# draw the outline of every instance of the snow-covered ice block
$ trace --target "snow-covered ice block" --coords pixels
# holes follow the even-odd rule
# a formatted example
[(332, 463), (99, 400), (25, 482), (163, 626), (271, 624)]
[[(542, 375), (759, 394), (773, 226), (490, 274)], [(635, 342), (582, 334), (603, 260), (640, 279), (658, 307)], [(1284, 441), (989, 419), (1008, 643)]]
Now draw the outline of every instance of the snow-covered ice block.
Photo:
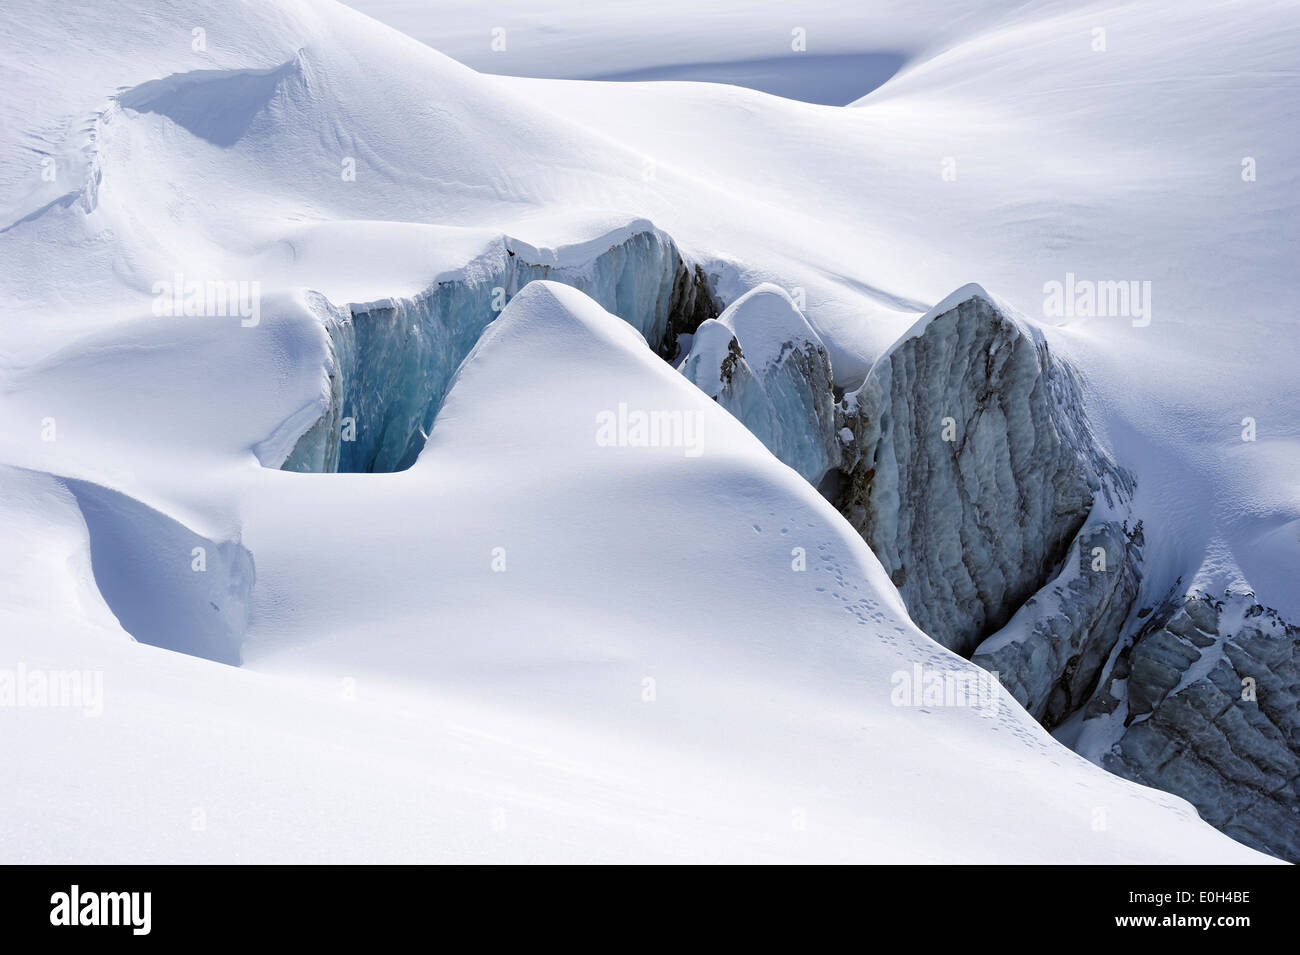
[(689, 353), (681, 367), (685, 376), (735, 416), (779, 458), (815, 486), (839, 459), (839, 442), (836, 431), (832, 369), (827, 349), (786, 292), (772, 283), (763, 283), (732, 303), (718, 319), (703, 322), (696, 331)]

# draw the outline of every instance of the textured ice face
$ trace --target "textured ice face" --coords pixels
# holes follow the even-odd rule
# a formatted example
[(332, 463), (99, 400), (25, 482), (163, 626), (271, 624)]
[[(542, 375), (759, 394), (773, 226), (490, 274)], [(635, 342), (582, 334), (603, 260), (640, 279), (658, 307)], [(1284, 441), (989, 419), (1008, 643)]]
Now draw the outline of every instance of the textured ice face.
[(1180, 795), (1192, 802), (1207, 821), (1244, 843), (1300, 862), (1300, 753), (1300, 630), (1257, 602), (1251, 593), (1227, 593), (1222, 600), (1194, 591), (1159, 608), (1121, 650), (1086, 711), (1077, 749), (1112, 772)]
[(992, 672), (1032, 715), (1049, 728), (1068, 720), (1078, 751), (1120, 775), (1178, 794), (1192, 802), (1207, 821), (1245, 843), (1293, 860), (1300, 857), (1295, 819), (1300, 810), (1300, 667), (1300, 631), (1241, 592), (1219, 601), (1195, 592), (1170, 603), (1144, 622), (1133, 611), (1142, 587), (1143, 529), (1130, 510), (1134, 481), (1100, 449), (1083, 414), (1081, 389), (1071, 369), (1051, 356), (1040, 339), (1003, 314), (985, 295), (975, 294), (943, 303), (885, 355), (840, 408), (853, 438), (846, 441), (839, 504), (889, 571), (916, 622), (931, 636)]
[(330, 335), (333, 357), (327, 410), (301, 438), (281, 467), (287, 470), (317, 472), (389, 472), (409, 468), (419, 453), (456, 369), (506, 302), (531, 281), (547, 279), (576, 287), (636, 328), (652, 346), (670, 358), (676, 349), (676, 335), (693, 331), (698, 323), (717, 312), (702, 271), (688, 266), (670, 238), (655, 230), (635, 232), (584, 264), (556, 266), (525, 261), (525, 251), (504, 254), (499, 267), (481, 275), (440, 282), (420, 297), (367, 306), (338, 307), (315, 295), (312, 300)]
[(1143, 535), (1140, 523), (1131, 529), (1127, 520), (1109, 519), (1096, 508), (1072, 543), (1060, 573), (1021, 607), (1009, 622), (976, 649), (970, 660), (985, 669), (998, 674), (1002, 684), (1036, 719), (1051, 729), (1087, 703), (1100, 673), (1123, 629), (1140, 589)]
[(1050, 355), (1043, 340), (1009, 317), (978, 287), (968, 286), (935, 307), (874, 366), (863, 385), (840, 406), (846, 430), (838, 505), (879, 556), (919, 625), (935, 639), (994, 673), (1024, 707), (1046, 726), (1054, 726), (1084, 706), (1121, 632), (1141, 585), (1142, 529), (1130, 513), (1133, 478), (1115, 465), (1097, 443), (1083, 413), (1081, 391), (1070, 368)]
[(939, 305), (881, 359), (862, 386), (831, 416), (831, 370), (820, 341), (784, 291), (766, 284), (741, 297), (716, 320), (700, 324), (681, 371), (734, 415), (776, 455), (815, 485), (834, 468), (838, 481), (823, 485), (880, 558), (917, 621), (932, 637), (998, 674), (1011, 693), (1043, 724), (1053, 726), (1084, 705), (1119, 635), (1140, 586), (1142, 532), (1128, 514), (1133, 482), (1099, 449), (1083, 415), (1079, 390), (1070, 369), (1050, 356), (1043, 342), (1000, 311), (983, 290), (967, 286)]
[(1009, 620), (1014, 612), (1055, 573), (1091, 510), (1100, 480), (1101, 457), (1078, 412), (1079, 396), (1070, 375), (1047, 352), (1046, 345), (978, 294), (931, 316), (875, 364), (860, 389), (845, 400), (842, 417), (853, 438), (846, 444), (841, 510), (875, 551), (901, 592), (916, 622), (937, 641), (965, 655)]
[(703, 322), (695, 332), (690, 352), (681, 366), (683, 374), (745, 425), (778, 458), (815, 486), (840, 459), (833, 395), (832, 369), (826, 347), (784, 290), (765, 282), (735, 301), (717, 320)]

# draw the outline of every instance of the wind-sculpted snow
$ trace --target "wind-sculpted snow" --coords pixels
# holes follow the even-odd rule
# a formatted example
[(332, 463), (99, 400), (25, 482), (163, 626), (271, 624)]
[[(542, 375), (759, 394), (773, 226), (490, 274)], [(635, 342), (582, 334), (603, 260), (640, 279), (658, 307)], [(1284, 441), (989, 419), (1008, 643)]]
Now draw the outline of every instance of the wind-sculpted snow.
[(75, 498), (89, 533), (90, 551), (96, 587), (124, 629), (140, 642), (229, 664), (240, 664), (240, 650), (247, 626), (255, 573), (252, 555), (237, 541), (215, 541), (203, 537), (181, 523), (117, 491), (84, 481), (67, 479), (63, 482)]
[[(904, 50), (909, 66), (851, 109), (819, 107), (718, 84), (561, 82), (484, 75), (340, 5), (307, 0), (51, 3), (9, 0), (0, 33), (0, 300), (6, 303), (0, 362), (0, 437), (0, 691), (27, 670), (103, 672), (107, 703), (98, 718), (6, 706), (0, 855), (50, 862), (501, 861), (1267, 862), (1210, 827), (1180, 798), (1129, 782), (1064, 748), (1075, 732), (1145, 779), (1197, 799), (1206, 817), (1282, 852), (1294, 834), (1293, 767), (1276, 741), (1294, 737), (1293, 633), (1241, 636), (1262, 618), (1220, 612), (1220, 650), (1179, 645), (1118, 625), (1140, 571), (1149, 596), (1206, 552), (1291, 621), (1297, 555), (1290, 273), (1300, 215), (1289, 153), (1297, 118), (1293, 15), (1264, 4), (1247, 19), (1220, 4), (1131, 4), (1105, 17), (1112, 53), (1089, 48), (1096, 12), (1039, 0), (968, 15), (955, 0), (885, 6), (840, 37), (808, 20), (809, 52), (780, 60)], [(657, 11), (656, 48), (626, 62), (629, 20), (578, 10), (509, 24), (511, 64), (560, 48), (598, 50), (565, 66), (586, 76), (773, 56), (771, 29), (694, 5)], [(1073, 316), (1043, 344), (982, 297), (951, 301), (868, 371), (957, 274), (977, 275), (1030, 315), (1049, 279), (1150, 287), (1141, 315)], [(721, 321), (696, 260), (730, 302), (764, 279), (803, 290), (799, 312), (767, 293), (775, 334)], [(1097, 429), (1143, 480), (1142, 514), (1081, 418), (1084, 373)], [(437, 4), (442, 32), (486, 49), (480, 4)], [(1222, 694), (1253, 667), (1260, 660), (1257, 707), (1277, 733)], [(1007, 694), (913, 624), (1001, 671)], [(1184, 708), (1213, 688), (1226, 713), (1200, 726)], [(993, 691), (937, 704), (928, 690), (961, 680)], [(1095, 683), (1118, 703), (1091, 719), (1076, 709)], [(232, 287), (240, 308), (207, 293), (176, 310), (177, 290)], [(49, 765), (72, 759), (94, 787), (72, 786)], [(209, 822), (201, 839), (189, 827), (198, 791)], [(821, 23), (858, 17), (838, 0)]]
[(706, 321), (698, 327), (682, 369), (685, 376), (735, 416), (781, 460), (815, 486), (840, 457), (833, 394), (832, 368), (825, 346), (784, 290), (766, 282), (735, 301), (718, 319)]
[(129, 110), (162, 114), (193, 134), (218, 146), (227, 147), (238, 141), (286, 80), (304, 84), (299, 59), (295, 58), (271, 70), (194, 70), (147, 82), (124, 92), (116, 98), (120, 106)]
[(1101, 688), (1086, 710), (1078, 751), (1119, 775), (1181, 795), (1193, 803), (1208, 822), (1242, 842), (1296, 862), (1300, 857), (1300, 630), (1257, 602), (1253, 594), (1228, 591), (1222, 600), (1197, 591), (1161, 606), (1118, 655)]
[(531, 281), (547, 279), (576, 287), (634, 327), (665, 357), (674, 356), (677, 334), (688, 333), (718, 311), (701, 268), (687, 265), (671, 238), (649, 228), (632, 233), (586, 263), (572, 264), (528, 261), (545, 257), (536, 250), (505, 242), (494, 265), (474, 276), (443, 280), (415, 299), (339, 307), (316, 295), (312, 300), (330, 335), (333, 357), (325, 412), (300, 439), (282, 466), (285, 470), (323, 472), (382, 472), (404, 470), (417, 458), (454, 372), (507, 301)]

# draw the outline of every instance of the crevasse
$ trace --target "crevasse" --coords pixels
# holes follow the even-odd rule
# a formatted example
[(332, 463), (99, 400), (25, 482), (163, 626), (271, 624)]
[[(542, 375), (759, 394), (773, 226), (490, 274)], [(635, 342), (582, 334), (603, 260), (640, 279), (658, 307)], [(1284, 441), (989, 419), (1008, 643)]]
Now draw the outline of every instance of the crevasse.
[(546, 279), (574, 286), (637, 329), (663, 357), (674, 357), (677, 337), (719, 313), (702, 268), (687, 263), (671, 238), (649, 225), (611, 238), (608, 249), (584, 261), (529, 261), (549, 256), (506, 238), (471, 272), (442, 281), (413, 298), (339, 306), (316, 294), (309, 299), (328, 330), (332, 353), (328, 396), (324, 412), (298, 440), (280, 468), (303, 472), (386, 472), (407, 469), (418, 456), (454, 373), (505, 303), (532, 280)]

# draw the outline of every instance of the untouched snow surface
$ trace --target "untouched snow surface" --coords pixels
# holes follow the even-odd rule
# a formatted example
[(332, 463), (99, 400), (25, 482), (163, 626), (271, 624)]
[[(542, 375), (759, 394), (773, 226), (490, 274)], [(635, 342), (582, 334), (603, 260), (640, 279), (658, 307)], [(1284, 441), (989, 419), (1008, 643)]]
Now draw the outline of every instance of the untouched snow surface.
[[(579, 82), (484, 75), (334, 2), (13, 3), (0, 18), (0, 417), (0, 679), (85, 677), (74, 706), (10, 702), (0, 709), (0, 756), (11, 769), (0, 816), (3, 861), (540, 860), (1224, 862), (1269, 861), (1209, 828), (1184, 801), (1111, 776), (1057, 744), (1005, 695), (971, 708), (903, 692), (917, 676), (982, 687), (982, 673), (918, 631), (868, 547), (811, 487), (649, 349), (637, 332), (571, 288), (536, 282), (515, 295), (457, 372), (416, 464), (399, 474), (295, 474), (260, 465), (288, 453), (330, 399), (331, 346), (316, 296), (337, 308), (416, 297), (450, 278), (475, 278), (506, 235), (540, 253), (577, 249), (648, 218), (709, 274), (727, 303), (767, 280), (800, 297), (841, 387), (851, 387), (930, 304), (975, 279), (1030, 317), (1041, 314), (1044, 282), (1079, 277), (1154, 281), (1153, 321), (1051, 319), (1046, 334), (1090, 379), (1094, 419), (1122, 466), (1132, 467), (1160, 580), (1198, 572), (1251, 583), (1260, 600), (1297, 619), (1296, 391), (1293, 262), (1297, 225), (1295, 10), (1287, 5), (1010, 5), (960, 17), (957, 4), (881, 6), (843, 30), (827, 55), (902, 54), (904, 70), (851, 108), (821, 107), (720, 84)], [(716, 33), (729, 18), (683, 5), (633, 55), (607, 38), (631, 33), (628, 18), (590, 13), (588, 75), (784, 56), (793, 26)], [(232, 308), (167, 315), (173, 284), (236, 282)], [(445, 30), (491, 42), (476, 5), (447, 5)], [(207, 576), (148, 601), (149, 587), (186, 574)], [(530, 50), (535, 63), (574, 48), (572, 37)], [(1259, 419), (1259, 442), (1238, 440), (1243, 416)], [(1089, 48), (1097, 25), (1107, 27), (1107, 52)], [(1242, 181), (1242, 157), (1258, 160), (1258, 179)], [(653, 447), (637, 422), (663, 426)]]

